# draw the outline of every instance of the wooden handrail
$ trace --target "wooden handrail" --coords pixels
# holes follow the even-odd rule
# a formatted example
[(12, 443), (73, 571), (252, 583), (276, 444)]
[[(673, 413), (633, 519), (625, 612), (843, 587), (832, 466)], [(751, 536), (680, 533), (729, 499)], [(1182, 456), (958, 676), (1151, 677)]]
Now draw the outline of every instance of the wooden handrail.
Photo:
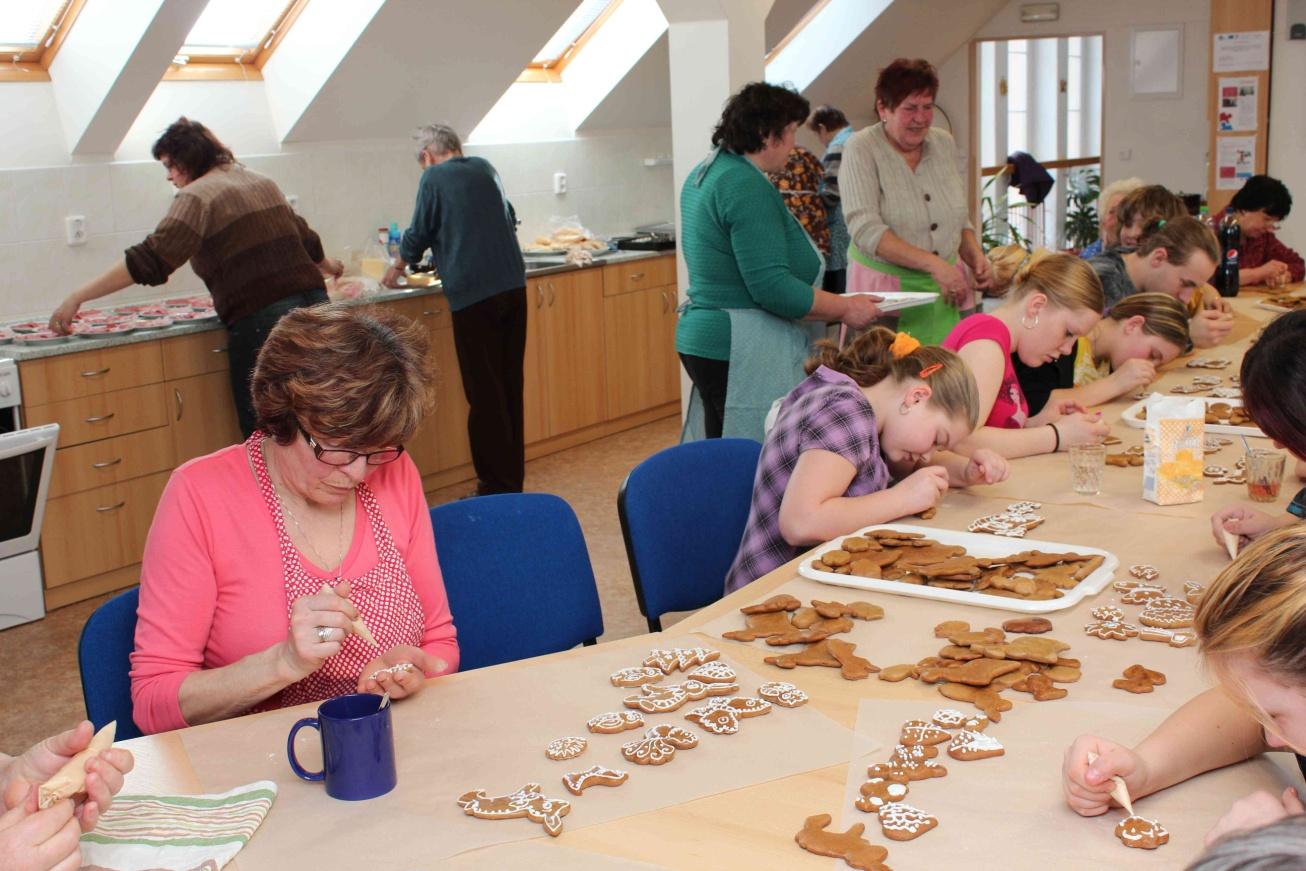
[[(1039, 163), (1046, 169), (1058, 169), (1101, 164), (1101, 156), (1047, 161)], [(1012, 172), (1014, 168), (1012, 164), (1007, 163), (998, 166), (982, 167), (979, 174), (983, 177)]]

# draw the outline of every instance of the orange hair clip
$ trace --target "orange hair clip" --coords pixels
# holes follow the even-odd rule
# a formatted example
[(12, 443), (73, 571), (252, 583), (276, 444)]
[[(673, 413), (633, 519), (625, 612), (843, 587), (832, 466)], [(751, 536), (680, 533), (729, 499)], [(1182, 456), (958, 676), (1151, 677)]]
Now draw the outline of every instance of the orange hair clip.
[(918, 377), (922, 379), (926, 379), (943, 368), (943, 363), (936, 363), (925, 367), (919, 373)]
[(908, 355), (920, 347), (921, 343), (909, 334), (902, 332), (897, 332), (895, 338), (891, 344), (889, 349), (894, 359), (900, 359)]

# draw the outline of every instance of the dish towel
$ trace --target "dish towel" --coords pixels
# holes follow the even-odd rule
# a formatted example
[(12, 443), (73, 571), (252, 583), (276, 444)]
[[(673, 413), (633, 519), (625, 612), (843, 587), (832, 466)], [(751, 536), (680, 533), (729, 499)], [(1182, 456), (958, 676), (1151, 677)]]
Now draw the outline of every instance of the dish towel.
[(82, 871), (219, 871), (243, 848), (264, 820), (277, 795), (277, 785), (270, 781), (258, 781), (221, 794), (156, 796), (146, 795), (119, 795), (94, 830), (81, 837)]

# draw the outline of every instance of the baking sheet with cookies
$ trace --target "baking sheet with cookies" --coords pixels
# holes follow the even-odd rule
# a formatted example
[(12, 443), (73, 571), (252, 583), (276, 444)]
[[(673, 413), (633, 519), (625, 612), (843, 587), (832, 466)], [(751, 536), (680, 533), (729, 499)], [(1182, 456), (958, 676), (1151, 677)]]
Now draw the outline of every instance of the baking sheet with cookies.
[[(331, 800), (321, 786), (295, 778), (285, 759), (286, 734), (299, 717), (312, 716), (316, 706), (302, 706), (187, 730), (180, 734), (203, 791), (215, 791), (259, 779), (275, 780), (279, 789), (276, 809), (238, 857), (241, 871), (282, 870), (287, 856), (296, 856), (297, 867), (338, 868), (340, 856), (357, 856), (365, 844), (369, 871), (428, 867), (444, 858), (497, 844), (546, 837), (541, 826), (524, 819), (486, 820), (466, 816), (456, 800), (466, 792), (483, 788), (491, 796), (509, 794), (529, 783), (539, 783), (545, 796), (570, 802), (560, 843), (566, 844), (566, 832), (846, 762), (851, 749), (851, 732), (809, 704), (742, 720), (737, 734), (712, 735), (684, 717), (709, 699), (689, 702), (674, 713), (643, 715), (647, 727), (664, 724), (686, 728), (699, 739), (696, 748), (679, 750), (666, 765), (638, 765), (623, 758), (621, 745), (643, 737), (645, 729), (592, 735), (586, 721), (605, 712), (631, 711), (622, 701), (641, 689), (613, 686), (609, 676), (623, 668), (639, 666), (652, 647), (703, 647), (701, 638), (670, 633), (633, 642), (615, 642), (497, 668), (486, 668), (437, 680), (418, 696), (394, 704), (398, 786), (391, 793), (363, 804)], [(593, 787), (576, 797), (563, 788), (562, 776), (598, 764), (627, 772), (630, 778), (618, 787)], [(756, 696), (762, 683), (786, 678), (760, 674), (719, 645), (713, 645), (736, 672), (739, 696)], [(568, 761), (552, 761), (543, 752), (552, 740), (567, 736), (585, 737), (589, 745), (583, 754)], [(319, 768), (320, 752), (315, 733), (305, 729), (296, 748), (306, 769)], [(406, 833), (439, 833), (420, 841), (420, 861)], [(277, 819), (312, 820), (312, 825), (277, 825)], [(684, 672), (670, 673), (662, 683), (683, 683)], [(788, 675), (801, 688), (803, 675)]]
[(819, 546), (802, 561), (799, 571), (802, 576), (828, 585), (887, 593), (891, 595), (928, 599), (949, 604), (961, 604), (1026, 613), (1046, 613), (1071, 608), (1086, 597), (1096, 595), (1112, 580), (1120, 561), (1111, 553), (1099, 548), (1076, 546), (1038, 539), (1016, 538), (897, 523), (869, 526), (853, 534), (861, 537), (872, 530), (887, 530), (925, 536), (941, 544), (964, 547), (970, 557), (1003, 557), (1034, 550), (1047, 554), (1071, 552), (1102, 557), (1102, 564), (1069, 589), (1063, 589), (1059, 598), (1043, 600), (1029, 600), (1001, 597), (978, 592), (835, 573), (813, 568), (812, 563), (828, 552), (841, 550), (843, 540), (852, 536), (843, 536)]
[[(1205, 433), (1212, 434), (1265, 438), (1264, 434), (1258, 427), (1249, 425), (1233, 425), (1207, 422), (1205, 426)], [(1148, 399), (1141, 399), (1132, 404), (1121, 414), (1121, 421), (1130, 428), (1141, 429), (1146, 428), (1146, 418), (1141, 415)], [(1224, 405), (1230, 408), (1240, 408), (1244, 405), (1240, 398), (1228, 398), (1212, 396), (1198, 396), (1208, 408), (1214, 405)]]
[[(855, 727), (858, 756), (849, 763), (841, 813), (832, 813), (840, 831), (856, 823), (865, 823), (867, 840), (888, 847), (887, 866), (896, 869), (942, 869), (975, 865), (977, 851), (989, 858), (978, 866), (1066, 871), (1111, 868), (1181, 868), (1203, 851), (1204, 837), (1237, 798), (1262, 788), (1276, 793), (1298, 780), (1286, 766), (1293, 765), (1290, 754), (1274, 754), (1210, 773), (1134, 802), (1135, 813), (1165, 826), (1170, 841), (1154, 850), (1128, 849), (1114, 836), (1114, 827), (1127, 814), (1116, 808), (1099, 817), (1085, 818), (1072, 811), (1062, 798), (1061, 761), (1067, 745), (1085, 731), (1132, 745), (1158, 726), (1182, 696), (1168, 694), (1163, 687), (1149, 697), (1128, 696), (1112, 689), (1120, 700), (1083, 701), (1081, 684), (1096, 679), (1096, 672), (1070, 687), (1068, 699), (1040, 703), (1008, 691), (1015, 705), (1000, 722), (988, 724), (983, 732), (1003, 745), (1002, 756), (960, 762), (942, 751), (935, 761), (948, 770), (946, 776), (910, 782), (903, 802), (937, 819), (936, 827), (907, 842), (886, 839), (877, 816), (855, 807), (869, 766), (889, 756), (884, 750), (859, 751), (896, 740), (904, 720), (930, 720), (933, 712), (942, 707), (968, 708), (948, 701), (862, 700)], [(1077, 642), (1071, 652), (1091, 662), (1093, 647)]]

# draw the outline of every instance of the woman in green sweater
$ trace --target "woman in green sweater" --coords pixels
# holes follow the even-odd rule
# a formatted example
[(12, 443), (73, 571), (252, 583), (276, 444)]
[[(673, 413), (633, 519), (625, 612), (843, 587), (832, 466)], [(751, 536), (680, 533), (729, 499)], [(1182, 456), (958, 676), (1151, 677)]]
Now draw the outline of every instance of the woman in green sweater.
[(676, 346), (680, 359), (703, 400), (706, 437), (720, 437), (724, 422), (731, 342), (730, 309), (758, 309), (787, 320), (841, 321), (854, 328), (866, 327), (878, 314), (874, 296), (840, 296), (818, 289), (824, 260), (764, 173), (781, 171), (794, 144), (795, 131), (809, 114), (809, 101), (789, 89), (764, 83), (750, 83), (729, 100), (712, 137), (714, 152), (690, 172), (681, 193), (681, 244), (689, 275), (688, 304), (677, 325)]

